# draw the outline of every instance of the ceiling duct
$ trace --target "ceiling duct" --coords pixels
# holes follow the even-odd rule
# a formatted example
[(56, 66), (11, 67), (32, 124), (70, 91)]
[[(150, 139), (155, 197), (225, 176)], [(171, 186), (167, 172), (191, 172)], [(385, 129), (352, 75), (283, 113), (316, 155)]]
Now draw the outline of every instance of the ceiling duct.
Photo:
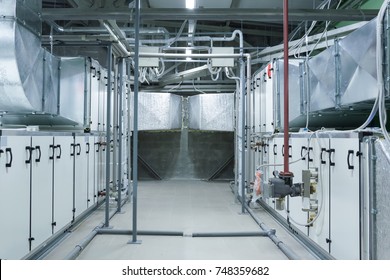
[(43, 111), (43, 68), (44, 54), (39, 37), (41, 22), (39, 21), (38, 12), (41, 7), (41, 1), (17, 1), (8, 0), (0, 2), (0, 10), (2, 16), (0, 20), (0, 29), (2, 33), (0, 44), (0, 111), (9, 111), (28, 112)]

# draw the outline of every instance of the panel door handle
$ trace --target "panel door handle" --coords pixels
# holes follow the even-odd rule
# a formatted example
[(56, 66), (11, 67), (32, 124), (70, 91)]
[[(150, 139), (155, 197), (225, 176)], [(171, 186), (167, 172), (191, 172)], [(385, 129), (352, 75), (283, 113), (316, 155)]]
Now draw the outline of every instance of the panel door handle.
[(76, 144), (72, 143), (71, 145), (70, 143), (71, 148), (71, 152), (70, 156), (74, 156), (75, 154), (75, 150)]
[(306, 156), (305, 158), (306, 154), (304, 157), (303, 151), (304, 152), (305, 150), (307, 155), (307, 149), (308, 151), (307, 147), (303, 146), (301, 148), (301, 158), (302, 160), (306, 160)]
[(256, 87), (260, 87), (260, 83), (259, 83), (261, 80), (261, 78), (257, 78), (256, 81)]
[(347, 159), (348, 168), (349, 170), (353, 170), (354, 168), (355, 167), (351, 164), (350, 160), (351, 156), (355, 155), (354, 154), (354, 151), (352, 150), (348, 150)]
[(321, 164), (326, 164), (326, 162), (327, 161), (323, 160), (323, 153), (328, 151), (324, 148), (321, 148), (320, 160)]
[(100, 144), (99, 142), (93, 144), (98, 147), (97, 148), (95, 151), (95, 152), (99, 152)]
[(308, 160), (309, 162), (313, 162), (313, 159), (310, 157), (311, 153), (309, 153), (313, 151), (313, 148), (311, 147), (309, 147), (308, 152)]
[(86, 143), (87, 149), (86, 150), (86, 154), (89, 154), (90, 150), (90, 143)]
[(28, 146), (24, 149), (26, 149), (27, 152), (28, 150), (29, 155), (27, 160), (25, 160), (26, 165), (27, 164), (31, 164), (32, 158), (32, 151), (36, 148), (29, 146)]
[(36, 161), (34, 162), (40, 162), (41, 158), (41, 150), (40, 146), (35, 146), (35, 148), (38, 152), (38, 158), (34, 160)]
[(277, 151), (276, 147), (277, 149), (277, 144), (274, 144), (273, 147), (273, 154), (276, 155), (277, 155)]
[(49, 157), (50, 160), (53, 160), (55, 155), (55, 150), (56, 146), (52, 145), (51, 145), (48, 147), (52, 149), (52, 155), (50, 156)]
[(335, 162), (332, 162), (332, 154), (335, 153), (335, 149), (329, 149), (329, 162), (330, 166), (335, 166)]
[(5, 152), (9, 154), (10, 158), (9, 162), (8, 163), (7, 162), (5, 166), (8, 167), (12, 167), (12, 163), (13, 159), (12, 149), (10, 148), (6, 148)]
[(56, 156), (57, 159), (60, 159), (62, 155), (62, 150), (61, 145), (56, 145), (58, 146), (54, 147), (59, 149), (59, 155)]
[(80, 155), (81, 153), (81, 144), (79, 143), (75, 145), (78, 147), (78, 151), (76, 155)]

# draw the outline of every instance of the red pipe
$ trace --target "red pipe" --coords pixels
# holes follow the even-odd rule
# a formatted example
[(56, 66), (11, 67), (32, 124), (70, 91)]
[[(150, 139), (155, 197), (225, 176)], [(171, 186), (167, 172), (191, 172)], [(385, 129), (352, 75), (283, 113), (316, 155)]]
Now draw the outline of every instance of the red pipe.
[(289, 168), (289, 148), (288, 150), (289, 144), (289, 66), (289, 57), (288, 36), (289, 32), (288, 27), (288, 0), (284, 0), (283, 9), (283, 29), (284, 51), (284, 145), (285, 149), (284, 158), (284, 173), (286, 174), (290, 173)]

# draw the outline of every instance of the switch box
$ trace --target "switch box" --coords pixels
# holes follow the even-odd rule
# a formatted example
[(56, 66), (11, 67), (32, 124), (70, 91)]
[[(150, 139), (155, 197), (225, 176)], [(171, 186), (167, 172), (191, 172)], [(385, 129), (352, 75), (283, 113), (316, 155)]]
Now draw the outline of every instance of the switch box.
[[(139, 60), (139, 67), (158, 67), (159, 65), (159, 58), (155, 57), (141, 57), (140, 55)], [(139, 51), (141, 53), (159, 53), (159, 47), (148, 47), (140, 46)]]
[[(212, 58), (211, 61), (211, 66), (214, 67), (234, 67), (234, 58)], [(234, 54), (234, 48), (232, 47), (213, 47), (212, 50), (212, 54), (226, 54), (231, 55), (229, 54)]]

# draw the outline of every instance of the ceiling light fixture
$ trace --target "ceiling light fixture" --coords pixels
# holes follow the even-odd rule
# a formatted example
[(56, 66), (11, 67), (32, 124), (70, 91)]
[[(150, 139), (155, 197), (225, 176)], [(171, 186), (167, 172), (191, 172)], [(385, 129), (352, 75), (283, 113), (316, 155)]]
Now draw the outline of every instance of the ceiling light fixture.
[(186, 8), (189, 9), (194, 9), (195, 7), (195, 1), (197, 0), (186, 0)]

